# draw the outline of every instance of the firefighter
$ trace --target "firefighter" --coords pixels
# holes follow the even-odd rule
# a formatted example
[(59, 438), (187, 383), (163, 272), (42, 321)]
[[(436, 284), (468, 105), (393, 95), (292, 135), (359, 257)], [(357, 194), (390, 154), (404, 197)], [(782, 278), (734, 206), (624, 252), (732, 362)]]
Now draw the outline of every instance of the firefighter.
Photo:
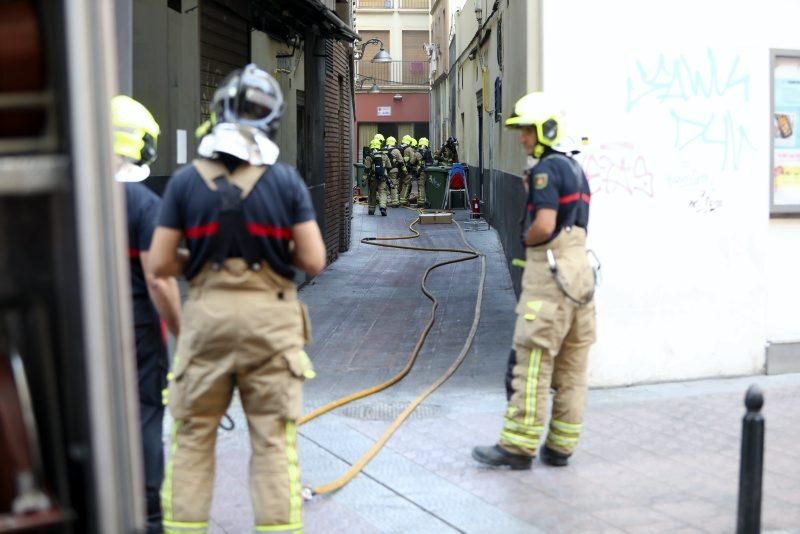
[(409, 135), (405, 135), (400, 148), (407, 171), (401, 178), (399, 197), (401, 206), (407, 206), (412, 187), (412, 182), (415, 175), (418, 163), (417, 153), (414, 147), (418, 142)]
[(385, 150), (390, 162), (389, 170), (391, 197), (390, 207), (394, 208), (399, 207), (399, 185), (407, 173), (407, 168), (402, 153), (396, 146), (396, 139), (392, 136), (386, 138), (386, 145)]
[(374, 215), (377, 200), (382, 217), (387, 215), (387, 170), (389, 167), (389, 162), (388, 158), (381, 150), (381, 143), (379, 139), (374, 139), (370, 144), (370, 153), (365, 159), (365, 166), (367, 170), (369, 195), (368, 198), (368, 215)]
[(180, 297), (175, 277), (156, 278), (146, 273), (143, 266), (148, 260), (151, 241), (157, 220), (160, 201), (159, 197), (140, 182), (150, 176), (149, 164), (155, 160), (159, 126), (148, 110), (140, 103), (127, 96), (119, 95), (112, 99), (113, 146), (117, 171), (115, 177), (117, 181), (124, 183), (126, 208), (134, 325), (136, 347), (140, 422), (142, 442), (148, 534), (160, 533), (162, 518), (159, 493), (164, 474), (162, 432), (164, 409), (161, 393), (165, 386), (168, 364), (167, 349), (161, 326), (162, 318), (175, 338), (180, 334)]
[[(189, 295), (170, 379), (168, 401), (174, 420), (168, 465), (161, 494), (166, 533), (206, 532), (214, 482), (215, 441), (218, 425), (237, 387), (248, 422), (251, 450), (249, 484), (257, 532), (302, 532), (300, 473), (296, 449), (297, 435), (295, 422), (301, 414), (303, 381), (315, 375), (304, 347), (311, 334), (306, 307), (298, 301), (293, 266), (314, 277), (325, 267), (325, 250), (308, 190), (294, 166), (276, 162), (280, 148), (273, 142), (285, 104), (279, 85), (269, 74), (252, 64), (228, 74), (211, 98), (211, 128), (198, 147), (199, 160), (178, 170), (168, 182), (151, 251), (149, 270), (160, 276), (184, 274), (189, 281)], [(187, 239), (188, 257), (175, 252), (182, 239)]]
[[(512, 116), (506, 122), (507, 127), (521, 129), (520, 142), (538, 162), (526, 174), (528, 224), (523, 236), (526, 258), (522, 281), (522, 290), (516, 310), (517, 316), (506, 382), (508, 405), (499, 442), (493, 446), (473, 448), (473, 459), (492, 466), (508, 466), (514, 469), (529, 469), (544, 434), (547, 438), (541, 449), (541, 461), (552, 466), (566, 466), (577, 445), (581, 433), (587, 388), (587, 360), (590, 347), (595, 341), (594, 275), (587, 256), (586, 239), (589, 216), (590, 189), (583, 170), (571, 156), (560, 152), (561, 125), (558, 117), (546, 108), (547, 101), (542, 93), (530, 93), (517, 102)], [(551, 387), (555, 389), (548, 429), (545, 428)]]
[(447, 165), (451, 165), (456, 162), (460, 162), (457, 150), (458, 143), (457, 139), (452, 136), (449, 136), (436, 155), (436, 159)]
[(418, 142), (419, 171), (417, 181), (418, 196), (417, 201), (418, 206), (426, 206), (426, 186), (427, 176), (426, 167), (434, 164), (433, 157), (430, 147), (429, 139), (421, 137)]

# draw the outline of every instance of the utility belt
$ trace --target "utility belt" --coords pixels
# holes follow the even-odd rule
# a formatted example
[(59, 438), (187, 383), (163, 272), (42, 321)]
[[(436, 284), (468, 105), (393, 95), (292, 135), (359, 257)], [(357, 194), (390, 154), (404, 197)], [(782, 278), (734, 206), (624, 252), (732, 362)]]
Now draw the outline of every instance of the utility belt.
[[(535, 268), (545, 262), (553, 280), (562, 294), (568, 299), (579, 306), (585, 306), (593, 301), (596, 288), (600, 281), (600, 274), (601, 264), (595, 253), (591, 250), (586, 249), (586, 229), (579, 227), (564, 227), (553, 241), (539, 246), (527, 247), (526, 252), (526, 261), (513, 260), (512, 264), (516, 266), (531, 267)], [(582, 298), (573, 295), (562, 278), (558, 263), (560, 260), (576, 262), (586, 261), (592, 271), (594, 283), (588, 295)]]

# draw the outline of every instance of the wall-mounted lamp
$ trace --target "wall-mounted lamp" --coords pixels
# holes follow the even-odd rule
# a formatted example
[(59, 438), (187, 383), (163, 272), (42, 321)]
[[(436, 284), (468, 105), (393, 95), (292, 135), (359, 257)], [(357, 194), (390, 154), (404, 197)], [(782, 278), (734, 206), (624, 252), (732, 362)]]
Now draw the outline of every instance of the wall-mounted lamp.
[(373, 38), (359, 45), (354, 43), (354, 60), (362, 60), (365, 48), (370, 44), (380, 44), (380, 49), (370, 62), (377, 63), (387, 63), (393, 61), (389, 54), (385, 51), (383, 42), (379, 39)]
[(403, 95), (401, 94), (397, 94), (393, 95), (393, 100), (396, 101), (402, 101), (403, 99)]
[(482, 19), (483, 12), (482, 8), (478, 2), (478, 0), (476, 0), (476, 4), (474, 12), (475, 12), (476, 19), (480, 25)]
[(379, 87), (374, 77), (367, 76), (360, 79), (359, 85), (359, 89), (363, 90), (364, 82), (367, 80), (372, 80), (373, 83), (371, 87), (368, 92), (372, 94), (376, 94), (381, 92)]

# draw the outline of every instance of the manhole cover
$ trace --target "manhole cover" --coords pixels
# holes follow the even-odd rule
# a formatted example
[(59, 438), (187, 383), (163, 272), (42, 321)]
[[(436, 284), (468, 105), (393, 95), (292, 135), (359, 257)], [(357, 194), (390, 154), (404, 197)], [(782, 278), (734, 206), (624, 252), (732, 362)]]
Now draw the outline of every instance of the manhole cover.
[[(347, 406), (342, 410), (342, 414), (347, 417), (364, 420), (392, 421), (398, 417), (408, 404), (398, 402), (362, 404)], [(409, 418), (412, 419), (420, 419), (436, 417), (442, 415), (445, 411), (442, 406), (434, 405), (428, 405), (423, 403), (414, 410)]]

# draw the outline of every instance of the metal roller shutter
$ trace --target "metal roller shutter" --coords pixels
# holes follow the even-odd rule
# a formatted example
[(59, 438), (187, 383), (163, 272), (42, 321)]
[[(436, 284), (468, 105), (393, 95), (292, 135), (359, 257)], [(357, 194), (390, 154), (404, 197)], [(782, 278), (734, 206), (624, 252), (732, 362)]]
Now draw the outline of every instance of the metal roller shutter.
[(210, 113), (209, 108), (214, 92), (219, 84), (228, 73), (249, 63), (250, 59), (250, 29), (246, 17), (248, 6), (246, 0), (238, 0), (223, 2), (216, 0), (202, 0), (200, 4), (200, 72), (201, 94), (201, 120), (204, 121), (209, 118)]

